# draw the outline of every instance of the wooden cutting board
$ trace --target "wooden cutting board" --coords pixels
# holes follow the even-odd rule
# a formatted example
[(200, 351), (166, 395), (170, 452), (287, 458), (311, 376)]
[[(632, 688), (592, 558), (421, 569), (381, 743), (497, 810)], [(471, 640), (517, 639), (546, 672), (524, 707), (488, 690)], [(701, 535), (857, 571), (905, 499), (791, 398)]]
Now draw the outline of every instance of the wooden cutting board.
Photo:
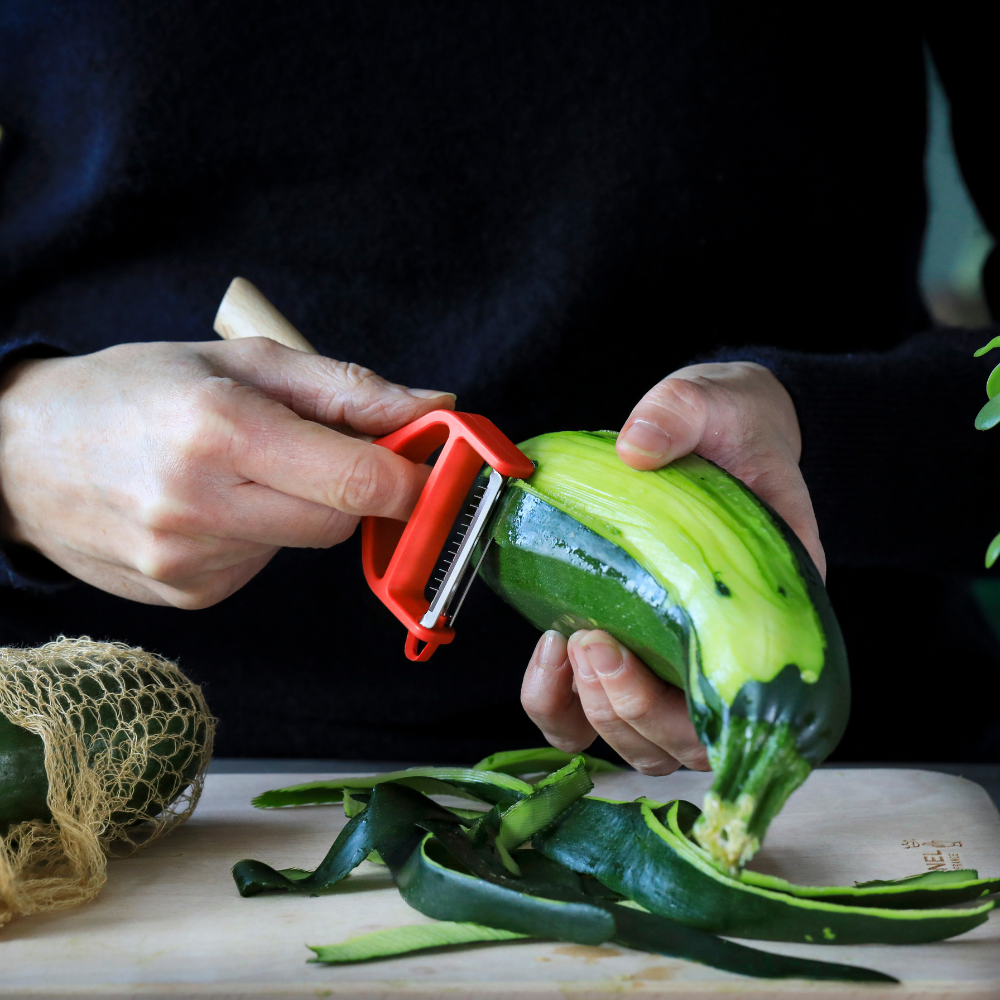
[[(0, 997), (283, 998), (297, 997), (422, 998), (594, 998), (617, 994), (680, 998), (738, 994), (755, 997), (963, 998), (1000, 998), (1000, 917), (951, 941), (919, 946), (835, 946), (759, 943), (770, 950), (868, 966), (904, 979), (903, 988), (756, 980), (615, 946), (587, 947), (545, 942), (503, 944), (346, 967), (308, 965), (305, 944), (326, 944), (376, 929), (427, 921), (401, 901), (385, 869), (366, 863), (334, 893), (314, 898), (268, 896), (245, 900), (237, 896), (229, 872), (234, 861), (250, 856), (280, 867), (315, 867), (344, 823), (339, 806), (262, 812), (250, 808), (250, 797), (266, 788), (315, 779), (316, 775), (228, 775), (211, 775), (195, 817), (169, 838), (132, 858), (111, 862), (107, 885), (96, 902), (62, 913), (19, 919), (0, 930)], [(950, 775), (914, 770), (822, 770), (812, 776), (776, 820), (754, 867), (802, 883), (851, 883), (854, 879), (894, 878), (937, 868), (976, 867), (983, 875), (1000, 873), (1000, 816), (980, 786)], [(632, 773), (599, 776), (596, 791), (609, 797), (700, 800), (709, 776), (684, 771), (666, 778), (645, 778)]]

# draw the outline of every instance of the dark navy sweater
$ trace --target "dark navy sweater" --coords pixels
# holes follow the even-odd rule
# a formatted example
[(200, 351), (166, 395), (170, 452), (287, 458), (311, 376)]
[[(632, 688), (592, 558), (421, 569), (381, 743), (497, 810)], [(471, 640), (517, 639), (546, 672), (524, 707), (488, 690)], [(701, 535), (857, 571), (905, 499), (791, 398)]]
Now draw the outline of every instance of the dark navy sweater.
[[(924, 219), (925, 38), (951, 98), (961, 166), (988, 226), (1000, 221), (996, 116), (1000, 87), (976, 4), (911, 5), (706, 2), (339, 0), (179, 0), (165, 5), (112, 0), (4, 0), (0, 12), (0, 336), (8, 352), (90, 352), (119, 342), (210, 339), (213, 312), (233, 275), (251, 278), (325, 354), (362, 363), (401, 383), (455, 390), (461, 409), (487, 414), (514, 439), (563, 428), (618, 428), (648, 386), (694, 357), (746, 358), (769, 365), (792, 393), (803, 429), (803, 465), (830, 560), (830, 587), (846, 631), (857, 694), (845, 757), (1000, 759), (996, 711), (983, 703), (939, 723), (941, 696), (1000, 666), (996, 645), (963, 590), (1000, 518), (995, 501), (1000, 438), (972, 430), (990, 360), (970, 357), (989, 334), (931, 327), (915, 281)], [(175, 657), (205, 688), (221, 723), (219, 750), (227, 754), (459, 759), (538, 740), (516, 702), (534, 631), (479, 585), (461, 616), (457, 641), (423, 666), (402, 658), (403, 631), (364, 586), (355, 539), (330, 551), (284, 551), (245, 589), (199, 613), (137, 605), (64, 578), (36, 555), (9, 546), (0, 606), (0, 645), (42, 642), (61, 632), (127, 640)], [(1000, 276), (991, 263), (985, 280), (996, 312)], [(918, 725), (926, 703), (935, 729)]]

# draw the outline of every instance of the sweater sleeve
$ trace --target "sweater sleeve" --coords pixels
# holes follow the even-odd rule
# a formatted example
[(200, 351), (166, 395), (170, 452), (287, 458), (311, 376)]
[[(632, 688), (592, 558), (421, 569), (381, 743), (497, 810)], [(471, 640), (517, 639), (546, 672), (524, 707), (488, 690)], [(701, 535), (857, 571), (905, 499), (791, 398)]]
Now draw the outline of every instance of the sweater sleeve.
[(789, 391), (798, 413), (803, 443), (801, 466), (815, 506), (821, 535), (831, 564), (854, 566), (889, 566), (949, 572), (981, 572), (986, 544), (1000, 528), (999, 504), (1000, 432), (978, 432), (972, 423), (985, 398), (984, 383), (991, 366), (989, 357), (974, 359), (972, 354), (1000, 329), (970, 331), (950, 328), (927, 331), (886, 352), (821, 355), (758, 347), (720, 352), (711, 360), (751, 360), (770, 368)]
[[(46, 591), (61, 589), (71, 584), (74, 578), (39, 553), (28, 547), (4, 542), (0, 547), (0, 586), (5, 586)], [(12, 363), (25, 359), (64, 356), (68, 353), (35, 337), (9, 339), (0, 343), (0, 377)]]

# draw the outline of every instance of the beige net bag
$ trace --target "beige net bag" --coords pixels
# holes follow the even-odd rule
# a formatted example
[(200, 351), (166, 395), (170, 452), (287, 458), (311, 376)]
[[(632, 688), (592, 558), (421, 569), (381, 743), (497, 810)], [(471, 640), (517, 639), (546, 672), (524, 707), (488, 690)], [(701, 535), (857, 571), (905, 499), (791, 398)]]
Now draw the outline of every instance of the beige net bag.
[(157, 839), (188, 818), (198, 801), (211, 753), (215, 724), (198, 686), (189, 681), (171, 661), (125, 644), (63, 638), (34, 649), (0, 648), (0, 710), (9, 722), (41, 737), (48, 788), (46, 803), (52, 816), (15, 823), (0, 839), (0, 926), (15, 915), (69, 907), (93, 898), (106, 880), (106, 856), (123, 856)]

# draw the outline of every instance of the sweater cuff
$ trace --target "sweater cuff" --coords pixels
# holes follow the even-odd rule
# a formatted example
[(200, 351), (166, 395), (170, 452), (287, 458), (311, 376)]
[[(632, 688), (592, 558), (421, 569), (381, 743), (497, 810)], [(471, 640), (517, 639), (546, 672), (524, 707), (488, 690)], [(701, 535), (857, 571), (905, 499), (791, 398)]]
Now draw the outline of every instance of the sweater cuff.
[[(0, 586), (48, 592), (64, 589), (76, 581), (73, 577), (34, 549), (14, 543), (0, 543)], [(36, 337), (26, 337), (12, 340), (0, 346), (0, 377), (12, 365), (20, 360), (66, 356), (69, 352), (47, 343)]]

